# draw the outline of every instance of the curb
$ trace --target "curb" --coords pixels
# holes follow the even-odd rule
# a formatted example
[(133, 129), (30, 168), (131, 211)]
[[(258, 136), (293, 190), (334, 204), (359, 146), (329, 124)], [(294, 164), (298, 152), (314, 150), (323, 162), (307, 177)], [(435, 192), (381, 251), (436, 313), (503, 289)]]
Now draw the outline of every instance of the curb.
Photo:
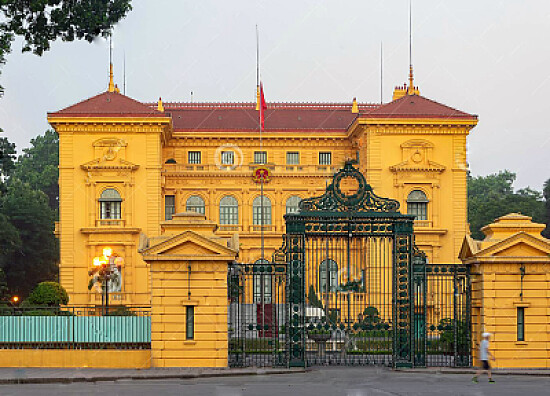
[[(470, 374), (472, 375), (476, 373), (477, 369), (432, 369), (397, 369), (394, 371), (405, 373), (445, 374)], [(550, 371), (528, 370), (521, 370), (513, 371), (502, 369), (503, 370), (493, 369), (492, 371), (492, 375), (503, 376), (517, 375), (520, 376), (543, 376), (550, 377)]]
[(268, 370), (244, 371), (223, 371), (217, 372), (195, 373), (167, 374), (160, 374), (156, 375), (152, 374), (134, 375), (104, 376), (76, 377), (38, 377), (18, 378), (0, 379), (0, 385), (11, 384), (44, 384), (63, 383), (96, 382), (115, 381), (124, 379), (129, 380), (148, 380), (171, 379), (195, 379), (200, 378), (223, 377), (253, 376), (258, 375), (278, 375), (285, 374), (304, 373), (310, 371), (309, 369), (283, 369), (279, 370)]

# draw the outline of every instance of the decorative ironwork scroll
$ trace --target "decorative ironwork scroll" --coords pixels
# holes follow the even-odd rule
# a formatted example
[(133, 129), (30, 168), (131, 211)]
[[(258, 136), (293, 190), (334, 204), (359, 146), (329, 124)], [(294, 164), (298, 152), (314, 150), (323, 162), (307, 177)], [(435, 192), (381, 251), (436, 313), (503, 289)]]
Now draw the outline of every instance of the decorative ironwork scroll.
[(299, 206), (301, 212), (329, 211), (344, 212), (398, 212), (400, 206), (398, 201), (392, 199), (380, 197), (375, 194), (363, 175), (360, 171), (353, 166), (352, 161), (347, 161), (342, 169), (334, 174), (332, 183), (327, 186), (325, 193), (321, 196), (302, 200)]

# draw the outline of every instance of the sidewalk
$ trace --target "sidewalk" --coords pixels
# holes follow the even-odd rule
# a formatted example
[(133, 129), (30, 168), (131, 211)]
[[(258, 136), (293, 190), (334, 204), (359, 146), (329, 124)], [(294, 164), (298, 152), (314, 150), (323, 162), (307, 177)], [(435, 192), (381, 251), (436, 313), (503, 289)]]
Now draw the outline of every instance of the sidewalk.
[[(413, 369), (402, 368), (395, 370), (398, 372), (417, 373), (434, 374), (475, 374), (476, 370), (475, 368), (458, 368), (436, 367), (431, 367), (429, 368), (411, 368)], [(492, 375), (522, 375), (545, 376), (550, 376), (550, 369), (506, 369), (492, 368)]]
[(242, 376), (255, 375), (266, 375), (300, 373), (306, 372), (306, 369), (266, 368), (222, 368), (218, 369), (202, 368), (170, 368), (144, 369), (140, 370), (134, 369), (88, 369), (38, 368), (0, 368), (0, 384), (47, 383), (62, 383), (108, 381), (113, 381), (122, 379), (131, 380), (172, 379), (189, 379), (207, 377)]

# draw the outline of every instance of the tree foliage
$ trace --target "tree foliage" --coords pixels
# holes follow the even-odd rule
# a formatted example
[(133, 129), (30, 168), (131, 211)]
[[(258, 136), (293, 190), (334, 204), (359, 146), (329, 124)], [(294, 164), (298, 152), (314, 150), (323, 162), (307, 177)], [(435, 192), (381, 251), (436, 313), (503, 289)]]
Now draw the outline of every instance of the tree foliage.
[(0, 0), (0, 65), (5, 63), (6, 56), (11, 50), (11, 46), (16, 36), (24, 38), (22, 52), (30, 52), (40, 55), (49, 50), (52, 42), (59, 38), (65, 41), (73, 41), (77, 39), (83, 39), (90, 42), (99, 36), (108, 37), (113, 26), (131, 10), (130, 0), (29, 0), (25, 1), (17, 0)]
[(58, 282), (40, 282), (33, 290), (25, 301), (25, 305), (32, 306), (56, 306), (65, 305), (68, 303), (69, 299), (67, 292)]
[(10, 291), (25, 297), (38, 282), (57, 279), (58, 243), (53, 233), (54, 229), (54, 212), (49, 208), (47, 196), (43, 192), (34, 190), (28, 185), (17, 179), (8, 181), (6, 194), (0, 199), (0, 212), (17, 231), (19, 237), (20, 245), (13, 231), (4, 236), (12, 241), (13, 251), (2, 252), (1, 262), (6, 276)]
[[(10, 142), (6, 137), (0, 139), (0, 196), (5, 190), (4, 180), (11, 175), (12, 172), (15, 167), (16, 152), (15, 148), (15, 144)], [(0, 132), (3, 132), (1, 128)]]
[(514, 212), (521, 213), (532, 217), (534, 222), (543, 222), (544, 218), (544, 206), (541, 193), (528, 187), (514, 192), (513, 183), (516, 178), (515, 173), (505, 170), (498, 173), (485, 176), (474, 177), (468, 176), (468, 219), (473, 239), (483, 239), (485, 235), (479, 230), (484, 226), (491, 223), (498, 217)]
[(58, 179), (59, 175), (58, 169), (59, 161), (59, 141), (57, 133), (52, 130), (47, 130), (44, 135), (41, 135), (31, 140), (31, 147), (23, 149), (23, 155), (19, 156), (18, 160), (15, 166), (14, 177), (28, 184), (31, 188), (44, 192), (48, 197), (50, 209), (58, 211), (59, 193)]

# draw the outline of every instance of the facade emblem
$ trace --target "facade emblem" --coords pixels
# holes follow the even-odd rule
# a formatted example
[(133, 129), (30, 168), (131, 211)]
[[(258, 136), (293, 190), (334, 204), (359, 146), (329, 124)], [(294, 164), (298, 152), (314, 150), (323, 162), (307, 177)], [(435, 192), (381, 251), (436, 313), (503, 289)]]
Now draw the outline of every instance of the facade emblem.
[(254, 182), (259, 183), (263, 182), (266, 183), (270, 181), (271, 175), (269, 169), (265, 168), (256, 168), (253, 174), (253, 178)]

